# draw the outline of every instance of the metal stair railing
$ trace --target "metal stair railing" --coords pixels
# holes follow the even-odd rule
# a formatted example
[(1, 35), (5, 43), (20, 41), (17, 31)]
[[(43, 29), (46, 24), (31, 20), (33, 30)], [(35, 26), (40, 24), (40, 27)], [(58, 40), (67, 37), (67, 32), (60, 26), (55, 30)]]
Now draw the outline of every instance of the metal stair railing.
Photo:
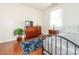
[[(57, 41), (58, 39), (56, 38), (59, 38), (60, 42), (59, 44), (61, 45), (59, 46), (60, 48), (59, 47), (60, 52), (59, 56), (60, 55), (64, 55), (61, 53), (63, 53), (62, 49), (63, 43), (62, 45), (64, 39), (66, 42), (66, 55), (69, 55), (69, 50), (68, 52), (69, 48), (69, 43), (71, 43), (74, 47), (74, 55), (77, 55), (77, 51), (78, 53), (77, 48), (79, 49), (79, 46), (70, 40), (62, 36), (58, 35), (45, 35), (41, 38), (43, 38), (43, 53), (44, 51), (50, 55), (53, 55), (53, 52), (55, 53), (56, 56), (57, 54)], [(55, 43), (53, 43), (53, 37), (55, 39)], [(53, 51), (53, 46), (52, 45), (55, 45), (54, 51)], [(50, 45), (49, 39), (51, 42), (51, 43)], [(49, 38), (50, 36), (50, 39)], [(50, 49), (50, 47), (51, 47), (51, 48)]]

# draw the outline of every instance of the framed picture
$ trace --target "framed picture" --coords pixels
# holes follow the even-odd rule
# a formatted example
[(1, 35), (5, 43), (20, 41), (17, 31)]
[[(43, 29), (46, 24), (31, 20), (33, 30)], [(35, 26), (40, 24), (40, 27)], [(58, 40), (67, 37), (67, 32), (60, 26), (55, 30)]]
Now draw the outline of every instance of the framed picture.
[(25, 22), (25, 26), (28, 27), (32, 27), (33, 25), (33, 21), (26, 20)]

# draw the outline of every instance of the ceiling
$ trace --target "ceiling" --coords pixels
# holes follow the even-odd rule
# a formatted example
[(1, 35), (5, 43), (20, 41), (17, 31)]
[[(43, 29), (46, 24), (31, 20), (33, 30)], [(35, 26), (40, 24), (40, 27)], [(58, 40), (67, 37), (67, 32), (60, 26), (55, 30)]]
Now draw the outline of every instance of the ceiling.
[(26, 5), (37, 9), (43, 10), (55, 5), (57, 5), (57, 3), (25, 3), (22, 5)]

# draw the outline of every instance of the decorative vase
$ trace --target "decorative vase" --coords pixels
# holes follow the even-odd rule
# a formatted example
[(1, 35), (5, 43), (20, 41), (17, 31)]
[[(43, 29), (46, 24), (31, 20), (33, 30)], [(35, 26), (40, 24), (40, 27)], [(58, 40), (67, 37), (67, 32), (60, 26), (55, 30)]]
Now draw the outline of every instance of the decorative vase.
[(18, 36), (17, 39), (17, 41), (21, 42), (22, 41), (22, 37), (20, 36)]

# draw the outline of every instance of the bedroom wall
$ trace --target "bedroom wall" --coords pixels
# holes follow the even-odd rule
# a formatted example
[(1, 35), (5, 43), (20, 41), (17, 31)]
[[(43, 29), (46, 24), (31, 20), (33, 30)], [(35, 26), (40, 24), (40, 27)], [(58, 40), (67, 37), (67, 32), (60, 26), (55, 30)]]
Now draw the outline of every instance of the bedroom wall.
[(50, 11), (52, 11), (56, 9), (61, 8), (62, 10), (62, 24), (64, 25), (62, 25), (66, 30), (67, 28), (67, 31), (75, 32), (78, 31), (79, 33), (78, 29), (79, 31), (79, 3), (62, 3), (64, 4), (60, 3), (62, 4), (58, 4), (54, 6), (52, 6), (52, 7), (45, 10), (44, 11), (44, 16), (43, 14), (44, 18), (43, 23), (44, 21), (43, 27), (45, 28), (43, 32), (46, 34), (48, 33), (48, 29), (51, 27), (49, 27), (50, 19)]
[(32, 20), (34, 23), (34, 25), (41, 25), (42, 27), (42, 12), (39, 10), (35, 9), (31, 7), (26, 6), (21, 4), (10, 4), (6, 3), (8, 4), (0, 4), (0, 43), (3, 42), (9, 41), (12, 40), (16, 40), (14, 36), (13, 35), (13, 30), (17, 28), (24, 28), (24, 21), (27, 20)]
[(56, 4), (50, 8), (48, 8), (45, 10), (43, 10), (43, 15), (44, 13), (43, 18), (43, 29), (44, 27), (43, 32), (44, 34), (48, 34), (48, 30), (52, 27), (48, 26), (50, 25), (50, 12), (56, 9), (57, 9), (61, 8), (60, 4)]
[(64, 3), (66, 4), (61, 4), (63, 11), (63, 19), (62, 17), (63, 21), (63, 25), (67, 32), (68, 31), (72, 33), (79, 33), (79, 3)]
[(74, 26), (79, 25), (79, 3), (64, 3), (66, 4), (61, 4), (61, 5), (63, 9), (63, 19), (64, 23), (63, 21), (64, 26)]

